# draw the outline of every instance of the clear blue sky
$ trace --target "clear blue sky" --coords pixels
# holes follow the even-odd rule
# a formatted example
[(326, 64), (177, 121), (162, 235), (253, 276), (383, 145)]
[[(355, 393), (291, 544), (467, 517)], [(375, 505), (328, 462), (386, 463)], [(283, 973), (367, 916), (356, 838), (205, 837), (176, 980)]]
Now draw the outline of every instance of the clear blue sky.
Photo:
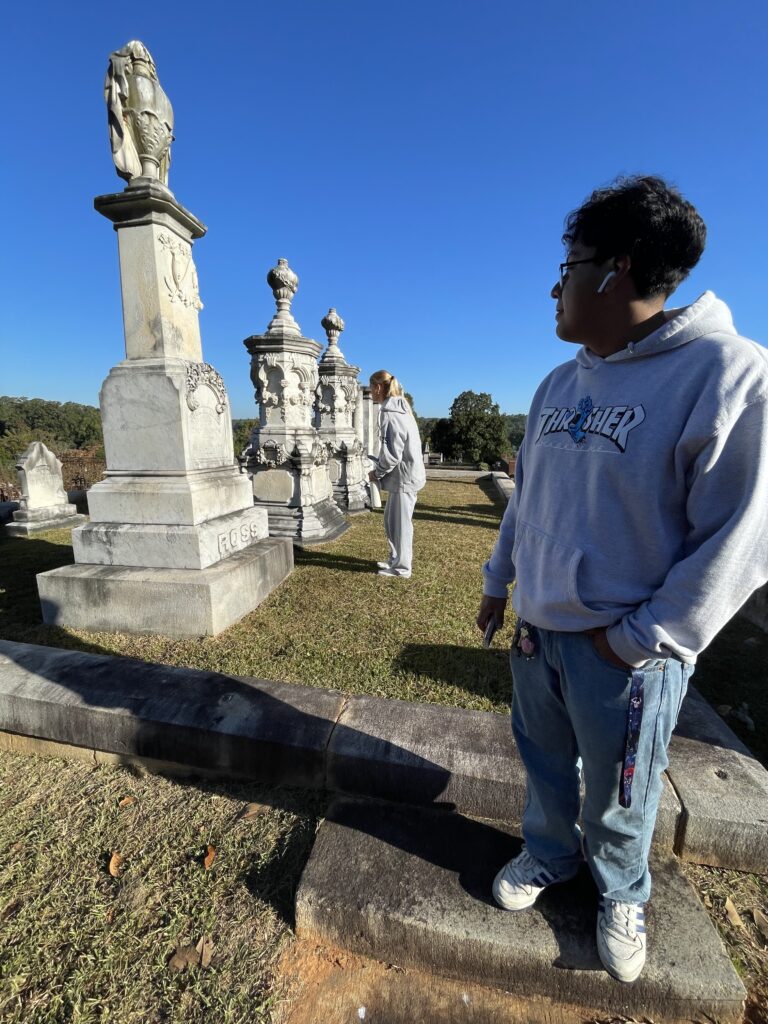
[(443, 415), (461, 390), (490, 391), (504, 412), (525, 412), (539, 380), (574, 351), (555, 337), (551, 289), (561, 257), (562, 218), (594, 188), (622, 172), (655, 172), (671, 178), (699, 208), (709, 228), (709, 244), (700, 265), (671, 301), (683, 305), (709, 287), (730, 304), (740, 332), (767, 343), (768, 13), (760, 2), (513, 3), (508, 0), (307, 0), (204, 3), (171, 1), (159, 5), (33, 2), (5, 6), (0, 84), (3, 106), (3, 238), (0, 283), (0, 393), (97, 404), (101, 380), (124, 355), (116, 239), (111, 224), (92, 210), (92, 197), (123, 188), (111, 162), (102, 87), (109, 53), (136, 37), (149, 47), (176, 113), (170, 185), (180, 202), (206, 223), (210, 231), (194, 248), (205, 309), (200, 313), (204, 357), (224, 375), (236, 418), (255, 412), (243, 337), (263, 331), (275, 307), (264, 277), (279, 256), (286, 256), (301, 282), (293, 310), (306, 335), (325, 340), (319, 320), (334, 305), (348, 324), (340, 348), (366, 375), (383, 366), (400, 376), (422, 415)]

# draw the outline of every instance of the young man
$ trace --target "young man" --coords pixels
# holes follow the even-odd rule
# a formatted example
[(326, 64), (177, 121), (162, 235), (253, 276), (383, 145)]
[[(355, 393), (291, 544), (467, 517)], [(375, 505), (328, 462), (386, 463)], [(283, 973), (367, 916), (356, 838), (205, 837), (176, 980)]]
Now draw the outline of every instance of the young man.
[[(659, 177), (634, 177), (597, 191), (566, 219), (567, 256), (554, 289), (558, 337), (582, 345), (572, 360), (552, 371), (535, 393), (517, 463), (515, 484), (492, 555), (484, 567), (484, 594), (476, 624), (484, 630), (492, 617), (503, 621), (508, 585), (515, 579), (513, 605), (519, 619), (511, 657), (514, 686), (512, 729), (529, 778), (523, 823), (524, 851), (501, 869), (492, 888), (497, 903), (509, 910), (529, 908), (547, 885), (570, 879), (585, 858), (600, 892), (596, 945), (605, 968), (618, 980), (634, 981), (643, 969), (646, 953), (643, 905), (651, 895), (648, 856), (671, 735), (697, 656), (752, 592), (768, 578), (768, 351), (736, 334), (728, 308), (709, 291), (687, 308), (665, 310), (665, 301), (696, 264), (704, 248), (705, 226), (694, 207)], [(579, 758), (584, 776), (583, 834), (579, 827)]]

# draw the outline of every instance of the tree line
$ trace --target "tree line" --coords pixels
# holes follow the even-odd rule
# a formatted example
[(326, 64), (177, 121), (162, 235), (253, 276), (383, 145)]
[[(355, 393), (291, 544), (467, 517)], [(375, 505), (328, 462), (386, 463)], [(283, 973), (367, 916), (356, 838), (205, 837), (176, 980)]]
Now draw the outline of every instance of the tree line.
[(98, 457), (103, 457), (103, 437), (99, 410), (94, 407), (72, 402), (63, 403), (35, 398), (0, 396), (0, 465), (9, 479), (15, 479), (14, 467), (17, 457), (34, 441), (41, 441), (58, 455), (65, 451), (76, 449), (88, 450)]
[(449, 461), (462, 461), (475, 464), (482, 463), (492, 464), (499, 460), (516, 454), (525, 433), (526, 414), (507, 414), (502, 412), (489, 393), (477, 393), (471, 390), (462, 392), (452, 403), (449, 418), (417, 418), (422, 440), (428, 443), (431, 451), (441, 453)]

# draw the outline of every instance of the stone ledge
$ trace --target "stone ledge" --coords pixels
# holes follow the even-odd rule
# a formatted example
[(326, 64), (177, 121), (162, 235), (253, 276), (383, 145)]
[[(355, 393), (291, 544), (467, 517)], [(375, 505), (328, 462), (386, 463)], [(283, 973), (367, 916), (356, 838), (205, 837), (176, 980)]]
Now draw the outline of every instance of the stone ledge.
[(500, 472), (495, 472), (491, 474), (493, 484), (502, 499), (507, 502), (514, 491), (515, 487), (514, 481), (506, 473)]
[[(363, 696), (351, 696), (288, 683), (270, 683), (125, 659), (0, 641), (0, 730), (129, 757), (176, 762), (193, 774), (197, 769), (297, 785), (291, 759), (310, 759), (312, 767), (301, 784), (369, 797), (446, 806), (477, 817), (495, 818), (518, 828), (525, 798), (525, 775), (513, 744), (508, 716)], [(663, 791), (654, 839), (657, 849), (674, 850), (686, 860), (768, 873), (768, 860), (763, 843), (768, 775), (695, 691), (687, 698), (679, 735), (671, 743), (669, 776)], [(711, 795), (702, 795), (698, 784), (726, 756), (738, 759), (742, 771), (729, 776), (734, 795), (722, 790), (723, 780), (715, 774)], [(293, 751), (290, 759), (271, 761), (270, 748), (275, 736)], [(248, 698), (241, 711), (221, 715), (235, 692)], [(265, 709), (276, 717), (265, 740)], [(717, 726), (721, 745), (708, 740)], [(107, 714), (109, 728), (96, 724)]]
[(14, 521), (6, 524), (5, 529), (8, 536), (25, 537), (30, 535), (53, 530), (78, 527), (87, 522), (87, 516), (74, 513), (56, 518), (21, 521)]
[(690, 686), (669, 749), (669, 764), (667, 774), (681, 802), (683, 809), (676, 850), (682, 859), (697, 863), (768, 874), (768, 773), (722, 719), (695, 689)]
[(654, 893), (648, 910), (649, 956), (645, 971), (634, 985), (623, 985), (610, 978), (599, 963), (594, 939), (597, 893), (586, 869), (573, 881), (551, 889), (526, 913), (507, 913), (494, 905), (489, 890), (498, 869), (521, 847), (505, 827), (444, 812), (343, 798), (332, 805), (319, 832), (296, 896), (296, 930), (300, 939), (313, 939), (387, 962), (497, 987), (518, 996), (541, 995), (613, 1014), (672, 1021), (708, 1018), (726, 1022), (741, 1021), (745, 991), (703, 906), (670, 855), (652, 858)]

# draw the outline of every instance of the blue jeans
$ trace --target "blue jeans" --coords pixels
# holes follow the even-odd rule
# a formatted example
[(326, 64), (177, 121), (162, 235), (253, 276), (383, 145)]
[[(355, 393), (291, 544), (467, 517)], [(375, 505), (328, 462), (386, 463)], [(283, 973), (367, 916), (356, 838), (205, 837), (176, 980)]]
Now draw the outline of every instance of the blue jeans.
[[(511, 664), (514, 683), (512, 722), (514, 736), (527, 772), (527, 801), (523, 816), (523, 834), (528, 850), (555, 874), (570, 875), (585, 856), (600, 893), (611, 900), (643, 903), (649, 898), (651, 886), (648, 855), (668, 759), (666, 752), (693, 667), (671, 659), (650, 662), (641, 670), (644, 698), (629, 807), (620, 805), (620, 786), (625, 758), (632, 673), (607, 662), (597, 653), (591, 636), (581, 633), (563, 633), (528, 626), (536, 650), (530, 660), (512, 649)], [(584, 837), (583, 854), (580, 827), (579, 760), (584, 777), (585, 797), (581, 812)]]

